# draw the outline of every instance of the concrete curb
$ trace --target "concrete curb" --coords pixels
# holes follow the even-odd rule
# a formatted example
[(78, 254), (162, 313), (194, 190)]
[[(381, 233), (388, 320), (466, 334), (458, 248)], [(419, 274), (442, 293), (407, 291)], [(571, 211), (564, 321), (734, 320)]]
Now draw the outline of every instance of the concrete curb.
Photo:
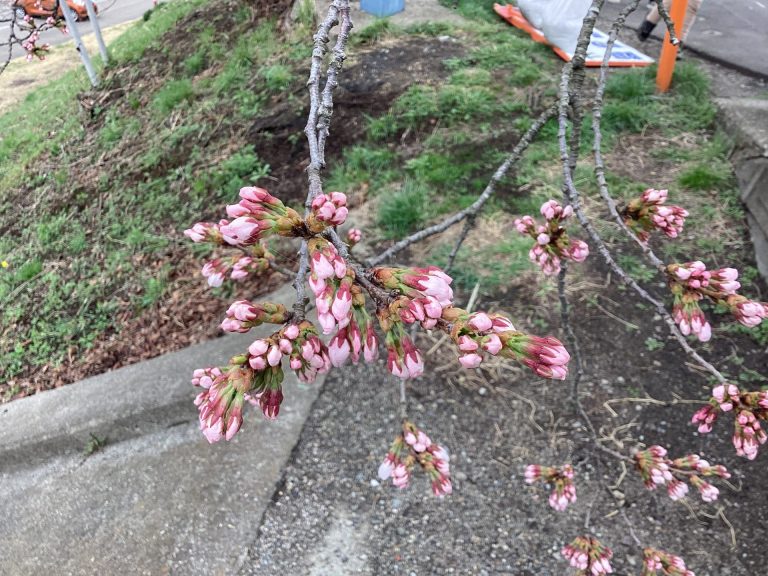
[[(271, 333), (271, 326), (245, 334), (230, 335), (93, 377), (61, 388), (18, 400), (0, 407), (0, 427), (3, 431), (0, 441), (0, 473), (7, 473), (19, 467), (34, 466), (54, 456), (69, 456), (82, 453), (92, 433), (112, 443), (157, 432), (175, 424), (197, 419), (197, 411), (192, 402), (199, 391), (190, 385), (191, 371), (198, 367), (224, 364), (229, 357), (244, 351), (257, 334)], [(287, 285), (263, 299), (288, 304), (292, 303), (293, 289)]]
[[(193, 368), (224, 363), (232, 354), (241, 353), (256, 336), (269, 334), (275, 327), (265, 326), (245, 334), (225, 337), (8, 404), (0, 415), (0, 518), (0, 574), (48, 575), (159, 574), (237, 574), (248, 544), (256, 539), (259, 522), (278, 485), (285, 467), (323, 382), (307, 385), (299, 383), (293, 372), (287, 372), (284, 384), (285, 399), (277, 422), (266, 421), (257, 409), (248, 408), (243, 428), (232, 441), (210, 446), (200, 434), (194, 398), (196, 391), (189, 382)], [(91, 433), (109, 440), (103, 449), (86, 458), (83, 451)], [(264, 299), (289, 304), (294, 296), (289, 285)]]

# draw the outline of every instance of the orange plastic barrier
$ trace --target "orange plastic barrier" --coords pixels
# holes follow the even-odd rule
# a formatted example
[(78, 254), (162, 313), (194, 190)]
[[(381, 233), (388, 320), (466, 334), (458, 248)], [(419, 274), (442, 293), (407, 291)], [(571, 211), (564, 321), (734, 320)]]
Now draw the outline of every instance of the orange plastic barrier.
[[(661, 92), (666, 92), (670, 87), (677, 57), (679, 47), (671, 44), (669, 30), (666, 31), (661, 53), (656, 80), (657, 89)], [(688, 1), (689, 0), (673, 0), (671, 5), (670, 16), (675, 24), (675, 34), (679, 39), (682, 32)]]

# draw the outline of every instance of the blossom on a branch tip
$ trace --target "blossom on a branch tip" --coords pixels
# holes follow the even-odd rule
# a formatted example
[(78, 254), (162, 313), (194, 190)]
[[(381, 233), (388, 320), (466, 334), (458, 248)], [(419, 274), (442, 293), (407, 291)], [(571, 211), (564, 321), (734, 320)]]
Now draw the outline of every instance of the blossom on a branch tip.
[(347, 233), (347, 241), (350, 246), (353, 246), (358, 243), (362, 240), (362, 231), (357, 228), (351, 228)]
[(281, 201), (270, 194), (264, 189), (252, 187), (246, 187), (241, 189), (239, 194), (241, 198), (238, 204), (228, 205), (226, 209), (228, 216), (233, 219), (219, 228), (223, 239), (227, 244), (238, 246), (248, 246), (271, 234), (276, 234), (284, 236), (297, 236), (304, 225), (302, 219), (296, 211), (285, 206)]
[(707, 461), (695, 454), (688, 455), (672, 460), (668, 458), (666, 449), (658, 445), (654, 445), (645, 450), (638, 451), (635, 455), (635, 464), (647, 488), (653, 490), (660, 486), (665, 486), (670, 499), (679, 500), (685, 497), (689, 491), (688, 481), (693, 486), (698, 489), (702, 498), (706, 502), (711, 502), (717, 499), (719, 492), (715, 487), (699, 477), (710, 477), (729, 478), (730, 474), (724, 466), (720, 465), (713, 466)]
[(711, 338), (711, 328), (699, 304), (705, 298), (728, 309), (741, 324), (748, 327), (754, 327), (760, 324), (764, 318), (768, 317), (768, 303), (750, 301), (737, 293), (741, 286), (737, 280), (739, 273), (735, 268), (724, 268), (708, 271), (701, 261), (670, 264), (666, 269), (669, 285), (674, 298), (673, 307), (673, 317), (684, 335), (695, 334), (701, 341), (706, 342)]
[(216, 369), (195, 370), (193, 382), (205, 389), (194, 399), (199, 411), (200, 428), (210, 444), (222, 439), (231, 440), (241, 427), (242, 423), (242, 409), (246, 394), (252, 385), (252, 373), (247, 367), (235, 366), (230, 366), (226, 372)]
[(228, 225), (230, 221), (222, 219), (219, 223), (201, 222), (194, 224), (191, 228), (184, 231), (184, 235), (191, 239), (192, 241), (197, 243), (202, 242), (209, 242), (215, 244), (223, 244), (224, 240), (220, 230), (220, 226)]
[(247, 300), (239, 300), (231, 304), (226, 313), (226, 317), (221, 326), (222, 330), (229, 332), (235, 332), (244, 333), (249, 331), (253, 327), (266, 323), (281, 324), (286, 322), (288, 317), (288, 313), (285, 307), (281, 304), (276, 304), (268, 302), (254, 304)]
[(572, 466), (568, 464), (560, 467), (553, 467), (534, 465), (528, 465), (525, 470), (525, 482), (528, 484), (533, 484), (540, 480), (552, 486), (552, 491), (549, 498), (549, 505), (554, 509), (558, 511), (564, 511), (569, 504), (576, 502), (576, 495), (575, 486), (573, 482), (574, 472)]
[(685, 221), (689, 214), (686, 210), (679, 206), (665, 204), (668, 194), (668, 190), (647, 189), (640, 198), (633, 199), (621, 213), (624, 222), (638, 237), (643, 242), (647, 242), (651, 231), (658, 230), (670, 238), (675, 238), (682, 232)]
[(452, 484), (450, 478), (450, 458), (448, 452), (444, 447), (434, 443), (425, 433), (417, 428), (413, 423), (405, 421), (401, 432), (394, 440), (385, 458), (378, 468), (378, 475), (381, 480), (387, 480), (391, 478), (394, 486), (402, 489), (408, 486), (414, 468), (417, 463), (427, 475), (431, 483), (432, 490), (435, 496), (441, 497), (452, 493)]
[(373, 269), (372, 274), (377, 283), (390, 290), (397, 290), (402, 294), (411, 298), (432, 297), (443, 307), (451, 306), (453, 302), (453, 292), (450, 286), (452, 279), (440, 269), (434, 266), (430, 266), (426, 268), (388, 268), (382, 267)]
[(574, 213), (570, 205), (564, 207), (554, 200), (549, 200), (541, 206), (540, 213), (546, 220), (545, 225), (539, 225), (532, 217), (527, 215), (515, 220), (514, 225), (517, 231), (534, 239), (534, 244), (529, 252), (529, 259), (535, 264), (539, 266), (546, 275), (556, 275), (561, 269), (561, 260), (565, 259), (579, 263), (584, 261), (589, 254), (589, 246), (583, 241), (569, 238), (567, 231), (561, 224)]
[(569, 544), (562, 549), (561, 553), (569, 562), (572, 567), (577, 569), (575, 576), (598, 576), (614, 572), (613, 571), (609, 561), (613, 554), (611, 550), (596, 539), (592, 537), (577, 537)]
[(307, 223), (310, 231), (317, 233), (320, 232), (328, 226), (338, 226), (344, 223), (348, 214), (347, 201), (346, 195), (340, 192), (332, 192), (330, 193), (317, 195), (313, 200), (311, 206), (311, 211)]
[(476, 368), (482, 363), (484, 353), (510, 358), (524, 364), (538, 375), (547, 378), (563, 380), (567, 377), (570, 355), (560, 341), (553, 337), (540, 337), (516, 331), (511, 321), (500, 314), (488, 314), (480, 312), (470, 314), (459, 308), (452, 307), (443, 310), (443, 320), (451, 324), (451, 337), (461, 353), (459, 361), (466, 368)]
[(657, 576), (659, 569), (663, 576), (695, 576), (694, 572), (687, 568), (683, 559), (663, 551), (652, 548), (645, 548), (643, 552), (644, 555), (642, 576)]

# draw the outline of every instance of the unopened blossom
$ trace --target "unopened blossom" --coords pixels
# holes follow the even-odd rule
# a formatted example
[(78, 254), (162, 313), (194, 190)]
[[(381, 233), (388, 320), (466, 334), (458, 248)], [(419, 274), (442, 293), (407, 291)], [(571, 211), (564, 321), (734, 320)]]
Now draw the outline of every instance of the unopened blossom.
[(311, 271), (315, 278), (320, 280), (324, 280), (335, 277), (339, 279), (344, 278), (347, 274), (347, 267), (345, 262), (338, 253), (335, 247), (327, 241), (317, 238), (313, 238), (308, 244)]
[[(222, 439), (231, 440), (241, 427), (243, 419), (242, 410), (246, 393), (252, 388), (253, 374), (251, 370), (243, 366), (230, 366), (226, 372), (209, 370), (202, 373), (195, 371), (193, 381), (204, 387), (203, 391), (194, 399), (199, 411), (200, 428), (210, 444)], [(213, 376), (212, 382), (207, 381)]]
[(453, 302), (453, 292), (450, 286), (452, 279), (437, 267), (431, 266), (425, 268), (376, 268), (372, 270), (374, 277), (379, 284), (390, 290), (398, 290), (404, 295), (412, 298), (427, 297), (432, 297), (443, 307), (451, 306)]
[(622, 216), (626, 225), (635, 232), (640, 240), (644, 242), (648, 240), (650, 232), (658, 230), (670, 238), (675, 238), (682, 232), (685, 221), (689, 214), (686, 210), (679, 206), (665, 204), (668, 194), (667, 190), (647, 189), (640, 198), (634, 198), (622, 212)]
[(751, 301), (743, 296), (734, 294), (727, 297), (726, 302), (727, 306), (738, 322), (747, 327), (751, 328), (759, 325), (763, 319), (768, 318), (768, 303), (763, 302)]
[(760, 422), (753, 411), (745, 409), (738, 411), (735, 420), (733, 442), (737, 455), (745, 457), (751, 461), (757, 457), (759, 446), (763, 444), (768, 440), (768, 436), (761, 426)]
[(577, 569), (575, 576), (598, 576), (612, 573), (613, 571), (609, 561), (612, 556), (612, 551), (595, 538), (589, 537), (577, 537), (574, 541), (564, 547), (561, 551), (562, 555), (567, 559), (572, 567)]
[(208, 242), (215, 244), (222, 244), (224, 241), (220, 230), (220, 226), (229, 224), (228, 220), (222, 220), (218, 223), (202, 222), (195, 223), (191, 228), (184, 231), (184, 235), (191, 239), (195, 243)]
[(670, 286), (674, 298), (672, 314), (674, 320), (679, 327), (682, 334), (686, 336), (692, 334), (696, 335), (700, 341), (707, 342), (711, 337), (712, 332), (711, 327), (699, 305), (702, 295), (698, 292), (686, 289), (681, 284), (673, 283)]
[(525, 470), (525, 482), (528, 484), (533, 484), (540, 480), (548, 484), (553, 488), (549, 498), (549, 505), (554, 509), (558, 511), (564, 511), (568, 505), (576, 501), (576, 495), (575, 486), (573, 482), (574, 472), (571, 465), (566, 465), (559, 467), (551, 467), (535, 465), (528, 465)]
[(660, 446), (652, 446), (645, 450), (637, 452), (635, 456), (636, 465), (647, 488), (652, 490), (660, 486), (665, 486), (669, 497), (673, 500), (683, 499), (689, 492), (688, 482), (697, 489), (705, 502), (711, 502), (717, 498), (719, 491), (713, 486), (700, 477), (717, 477), (726, 479), (731, 476), (723, 465), (713, 466), (696, 454), (691, 454), (672, 460), (667, 457), (667, 450)]
[(768, 314), (768, 303), (750, 301), (737, 293), (741, 286), (737, 280), (739, 272), (734, 268), (722, 268), (709, 271), (701, 261), (696, 261), (679, 264), (670, 264), (666, 269), (671, 291), (674, 297), (673, 316), (683, 334), (695, 334), (703, 341), (707, 341), (711, 336), (711, 329), (700, 307), (700, 300), (705, 299), (727, 308), (742, 325), (752, 327), (759, 325)]
[(698, 410), (692, 417), (692, 423), (697, 424), (699, 433), (707, 433), (712, 430), (712, 426), (716, 420), (718, 415), (718, 408), (711, 405), (707, 405)]
[(278, 304), (267, 302), (254, 304), (247, 300), (239, 300), (230, 305), (226, 313), (226, 317), (221, 326), (222, 330), (229, 332), (237, 332), (244, 333), (248, 331), (253, 327), (266, 323), (281, 324), (287, 320), (287, 310), (282, 304)]
[(229, 261), (222, 259), (215, 259), (205, 263), (202, 269), (202, 274), (207, 280), (209, 286), (214, 287), (218, 287), (222, 285), (226, 276), (231, 271), (231, 264)]
[(247, 246), (257, 243), (260, 239), (272, 234), (276, 234), (284, 236), (296, 236), (303, 225), (303, 221), (296, 211), (287, 207), (279, 200), (263, 189), (254, 187), (246, 187), (241, 189), (239, 194), (242, 199), (236, 204), (227, 206), (227, 214), (232, 220), (226, 224), (219, 227), (224, 241), (228, 244), (236, 246)]
[(690, 478), (690, 484), (698, 490), (703, 501), (709, 503), (716, 501), (718, 499), (719, 493), (718, 488), (694, 474)]
[(402, 379), (415, 378), (421, 376), (424, 370), (423, 356), (406, 332), (402, 321), (388, 310), (383, 308), (376, 311), (380, 326), (385, 334), (385, 341), (387, 349), (387, 368), (391, 374)]
[(347, 241), (350, 246), (352, 246), (358, 243), (362, 240), (362, 231), (357, 228), (351, 228), (347, 233)]
[(553, 337), (540, 337), (512, 331), (508, 331), (498, 334), (503, 346), (501, 354), (515, 359), (527, 366), (538, 375), (546, 378), (563, 380), (567, 377), (570, 355), (560, 341)]
[(279, 413), (280, 406), (284, 397), (282, 391), (282, 382), (284, 378), (284, 374), (280, 365), (276, 365), (255, 373), (255, 383), (253, 391), (247, 395), (246, 399), (250, 401), (251, 403), (260, 407), (265, 418), (272, 420), (276, 419)]
[(327, 372), (331, 366), (328, 350), (317, 334), (316, 330), (312, 324), (306, 320), (297, 326), (293, 324), (284, 331), (285, 337), (290, 340), (292, 346), (289, 362), (290, 366), (296, 373), (301, 382), (314, 382), (318, 374)]
[(452, 484), (450, 478), (450, 457), (446, 448), (433, 442), (426, 433), (419, 429), (412, 422), (404, 421), (401, 434), (396, 437), (378, 471), (379, 478), (383, 480), (392, 479), (393, 485), (401, 489), (407, 487), (417, 463), (430, 480), (433, 493), (437, 496), (441, 497), (452, 493)]
[(574, 213), (570, 205), (563, 207), (555, 200), (549, 200), (541, 206), (540, 213), (546, 220), (545, 225), (540, 225), (531, 217), (526, 215), (513, 221), (517, 231), (534, 239), (534, 244), (529, 252), (529, 259), (541, 268), (546, 275), (555, 275), (560, 271), (562, 259), (583, 262), (589, 254), (588, 244), (580, 240), (570, 239), (562, 223)]
[(402, 296), (395, 299), (390, 303), (389, 307), (391, 314), (397, 314), (404, 323), (409, 324), (419, 322), (424, 329), (431, 330), (436, 326), (443, 313), (443, 308), (436, 298), (430, 296), (412, 297)]
[(644, 555), (642, 576), (695, 576), (694, 572), (687, 568), (683, 559), (663, 551), (652, 548), (645, 548), (643, 552)]
[(196, 369), (193, 373), (192, 384), (206, 389), (209, 389), (213, 384), (216, 379), (223, 376), (223, 373), (219, 367), (210, 367), (203, 369)]
[(338, 226), (344, 223), (348, 214), (347, 201), (346, 195), (340, 192), (333, 192), (326, 194), (319, 194), (313, 200), (311, 206), (311, 211), (308, 223), (310, 230), (314, 232), (320, 232), (327, 226)]
[(734, 415), (734, 433), (732, 439), (737, 455), (752, 459), (756, 458), (760, 446), (768, 440), (768, 435), (762, 427), (762, 421), (768, 420), (768, 391), (742, 391), (736, 386), (732, 384), (721, 384), (714, 387), (708, 405), (701, 408), (693, 415), (692, 423), (699, 423), (699, 432), (706, 433), (712, 430), (712, 425), (720, 412)]
[(452, 325), (450, 334), (460, 353), (459, 362), (466, 368), (475, 368), (481, 364), (484, 354), (497, 355), (513, 359), (525, 365), (541, 377), (564, 380), (568, 372), (567, 366), (570, 359), (570, 355), (560, 341), (553, 337), (539, 337), (516, 331), (511, 321), (502, 315), (479, 312), (471, 314), (457, 307), (444, 309), (442, 319)]

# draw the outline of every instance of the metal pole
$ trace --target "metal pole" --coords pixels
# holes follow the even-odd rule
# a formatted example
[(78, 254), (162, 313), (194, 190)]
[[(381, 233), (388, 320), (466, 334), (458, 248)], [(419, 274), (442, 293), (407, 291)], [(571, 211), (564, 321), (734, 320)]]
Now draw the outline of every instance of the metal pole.
[(66, 21), (67, 27), (75, 42), (76, 49), (79, 53), (93, 88), (98, 86), (98, 79), (90, 59), (83, 43), (74, 18), (66, 1), (67, 0), (60, 0), (59, 5)]
[(85, 0), (85, 4), (88, 15), (98, 46), (104, 64), (108, 64), (108, 52), (102, 36), (100, 26), (98, 22), (97, 15), (93, 5), (92, 0)]

